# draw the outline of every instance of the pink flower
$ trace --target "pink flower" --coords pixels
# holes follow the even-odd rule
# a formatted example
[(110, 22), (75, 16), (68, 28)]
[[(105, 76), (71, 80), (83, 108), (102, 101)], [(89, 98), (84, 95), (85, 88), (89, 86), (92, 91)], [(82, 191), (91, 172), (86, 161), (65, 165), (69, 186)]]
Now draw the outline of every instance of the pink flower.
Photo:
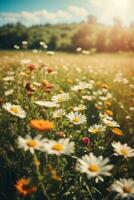
[(82, 141), (85, 145), (89, 145), (90, 141), (91, 140), (87, 137), (84, 137), (81, 139)]

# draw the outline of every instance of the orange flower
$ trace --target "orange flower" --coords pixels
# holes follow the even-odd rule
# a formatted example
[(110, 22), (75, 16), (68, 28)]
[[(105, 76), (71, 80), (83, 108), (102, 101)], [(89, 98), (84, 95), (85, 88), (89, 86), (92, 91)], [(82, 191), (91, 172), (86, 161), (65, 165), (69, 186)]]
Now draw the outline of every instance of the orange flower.
[(104, 83), (100, 85), (102, 86), (100, 87), (107, 89), (109, 89), (109, 86), (105, 83)]
[(51, 178), (56, 181), (61, 181), (61, 178), (57, 173), (55, 169), (53, 169), (52, 165), (49, 165), (47, 166), (51, 174)]
[(101, 109), (101, 106), (97, 105), (95, 105), (96, 109), (99, 110)]
[(53, 90), (54, 86), (54, 85), (49, 82), (45, 79), (45, 80), (42, 81), (42, 85), (43, 89), (47, 92), (50, 92), (52, 88)]
[(123, 133), (120, 129), (116, 128), (113, 128), (112, 131), (115, 135), (122, 136), (123, 134)]
[(36, 69), (36, 65), (31, 63), (26, 65), (29, 70), (32, 71)]
[(29, 186), (30, 180), (27, 178), (23, 178), (19, 180), (18, 180), (15, 186), (18, 192), (24, 196), (30, 195), (31, 193), (36, 192), (37, 189), (35, 189), (37, 188), (32, 186), (32, 187)]
[(111, 106), (112, 104), (112, 102), (108, 101), (106, 101), (104, 102), (105, 106)]
[(104, 112), (110, 116), (113, 116), (113, 112), (110, 110), (106, 110), (106, 112)]
[(55, 127), (53, 122), (47, 121), (49, 120), (38, 119), (34, 119), (30, 121), (30, 125), (31, 127), (36, 129), (40, 131), (47, 131), (53, 129)]

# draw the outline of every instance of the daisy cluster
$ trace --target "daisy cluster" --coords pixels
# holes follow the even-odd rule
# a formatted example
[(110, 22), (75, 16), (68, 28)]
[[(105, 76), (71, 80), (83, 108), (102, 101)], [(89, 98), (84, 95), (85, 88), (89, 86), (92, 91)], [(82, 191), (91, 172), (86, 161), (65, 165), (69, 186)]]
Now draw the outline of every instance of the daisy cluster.
[[(122, 126), (124, 121), (127, 127), (131, 127), (134, 102), (132, 98), (132, 103), (127, 111), (125, 107), (117, 98), (109, 83), (103, 80), (96, 78), (99, 72), (96, 72), (92, 66), (87, 67), (87, 72), (82, 72), (81, 68), (77, 66), (72, 70), (69, 63), (65, 64), (60, 67), (56, 65), (50, 67), (38, 60), (38, 64), (33, 64), (30, 59), (25, 58), (20, 60), (20, 67), (12, 67), (3, 73), (0, 104), (1, 106), (1, 121), (3, 133), (2, 138), (3, 142), (3, 150), (9, 159), (13, 159), (14, 165), (17, 169), (16, 182), (15, 187), (20, 195), (25, 196), (37, 194), (32, 199), (39, 199), (41, 192), (46, 199), (59, 199), (63, 198), (70, 199), (87, 199), (92, 198), (103, 199), (103, 195), (110, 195), (109, 199), (113, 199), (134, 198), (134, 180), (132, 176), (133, 169), (132, 165), (134, 154), (131, 141), (125, 139), (132, 133), (132, 128), (128, 129)], [(129, 83), (122, 73), (117, 73), (113, 79), (113, 84), (121, 83), (126, 86)], [(41, 48), (47, 48), (46, 43), (40, 42)], [(132, 91), (134, 83), (130, 83), (129, 88)], [(8, 162), (8, 158), (5, 158), (5, 162)], [(22, 171), (18, 169), (22, 165)], [(47, 54), (53, 55), (52, 51)], [(27, 45), (25, 41), (22, 45)], [(102, 72), (103, 68), (98, 70)], [(19, 49), (15, 45), (14, 48)]]

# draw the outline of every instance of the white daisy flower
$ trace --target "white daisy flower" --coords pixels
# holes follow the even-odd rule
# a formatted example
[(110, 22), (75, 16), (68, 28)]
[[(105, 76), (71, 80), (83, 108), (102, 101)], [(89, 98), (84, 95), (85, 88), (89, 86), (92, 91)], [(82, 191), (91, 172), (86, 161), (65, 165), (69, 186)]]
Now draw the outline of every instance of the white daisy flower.
[(17, 50), (19, 50), (21, 48), (17, 45), (12, 46)]
[(75, 106), (73, 110), (76, 111), (83, 111), (87, 109), (85, 105), (80, 104), (80, 106), (79, 104), (76, 108)]
[(105, 131), (106, 129), (106, 127), (102, 125), (95, 124), (89, 128), (88, 131), (89, 132), (95, 134), (97, 134)]
[(102, 119), (103, 123), (108, 126), (111, 127), (119, 127), (119, 124), (116, 122), (112, 120), (114, 119), (108, 116), (107, 116), (103, 118)]
[(74, 123), (76, 125), (82, 124), (86, 123), (87, 120), (85, 115), (80, 114), (77, 112), (72, 112), (66, 115), (66, 116), (69, 120), (69, 121)]
[(35, 105), (36, 103), (37, 105), (50, 108), (55, 107), (59, 107), (60, 105), (55, 102), (49, 101), (35, 101)]
[(78, 85), (74, 85), (71, 89), (73, 91), (77, 91), (87, 89), (92, 89), (93, 88), (93, 84), (91, 83), (83, 82), (79, 82), (79, 84)]
[(82, 50), (81, 46), (80, 48), (79, 46), (77, 49), (76, 47), (76, 52), (81, 52)]
[(2, 107), (13, 115), (14, 115), (20, 118), (25, 118), (26, 117), (26, 113), (21, 107), (21, 106), (9, 103), (5, 103), (5, 105), (4, 103)]
[(66, 101), (70, 99), (69, 94), (67, 93), (63, 93), (53, 96), (52, 97), (52, 101), (56, 102), (57, 103), (61, 103)]
[(46, 142), (45, 140), (41, 140), (41, 136), (39, 135), (33, 138), (31, 136), (27, 135), (26, 136), (25, 138), (24, 138), (20, 136), (18, 138), (18, 148), (22, 148), (25, 150), (23, 151), (27, 151), (29, 150), (33, 155), (36, 149), (37, 150), (43, 151), (44, 142)]
[(134, 149), (133, 149), (130, 147), (125, 143), (126, 144), (122, 144), (119, 142), (113, 142), (112, 145), (114, 149), (115, 152), (114, 155), (118, 156), (118, 155), (126, 157), (124, 158), (130, 157), (134, 157)]
[(119, 193), (117, 194), (117, 198), (118, 197), (122, 199), (123, 198), (129, 198), (127, 199), (132, 198), (134, 198), (134, 180), (130, 178), (128, 179), (122, 178), (118, 180), (117, 180), (113, 183), (111, 187), (112, 191)]
[(86, 173), (88, 178), (95, 178), (96, 182), (100, 181), (104, 181), (103, 180), (102, 176), (109, 176), (111, 175), (109, 171), (113, 168), (113, 165), (110, 165), (108, 164), (109, 160), (108, 158), (103, 159), (103, 157), (101, 156), (97, 157), (92, 153), (88, 154), (90, 155), (86, 155), (81, 158), (83, 159), (78, 159), (76, 168), (78, 168), (76, 169), (82, 173)]
[(5, 96), (8, 96), (13, 94), (14, 90), (13, 89), (9, 89), (11, 90), (8, 90), (4, 92)]
[(74, 152), (75, 143), (74, 142), (70, 142), (70, 139), (68, 138), (64, 138), (66, 139), (61, 139), (57, 141), (51, 140), (45, 143), (44, 145), (45, 151), (49, 154), (54, 154), (59, 155), (64, 154), (69, 155)]
[(3, 81), (8, 82), (9, 81), (13, 81), (14, 80), (14, 76), (6, 76), (8, 77), (5, 77), (4, 76)]
[(56, 53), (52, 51), (47, 51), (47, 55), (48, 55), (52, 56)]
[(60, 118), (65, 115), (65, 110), (63, 109), (60, 109), (56, 110), (53, 114), (53, 118)]
[(82, 99), (89, 101), (91, 101), (95, 99), (95, 97), (91, 95), (86, 95), (82, 96)]

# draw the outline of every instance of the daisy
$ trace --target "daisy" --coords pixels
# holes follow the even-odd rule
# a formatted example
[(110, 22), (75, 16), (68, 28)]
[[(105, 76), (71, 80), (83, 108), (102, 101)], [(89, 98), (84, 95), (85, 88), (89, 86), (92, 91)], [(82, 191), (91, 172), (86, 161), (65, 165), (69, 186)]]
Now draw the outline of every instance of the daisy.
[(57, 95), (56, 95), (52, 97), (52, 101), (56, 102), (57, 103), (61, 103), (66, 101), (70, 99), (69, 94), (67, 93), (62, 93)]
[(44, 147), (46, 152), (49, 154), (54, 154), (59, 155), (64, 154), (69, 155), (74, 152), (74, 146), (75, 146), (74, 142), (70, 142), (70, 139), (68, 138), (64, 138), (66, 139), (60, 139), (57, 141), (51, 140), (45, 143)]
[(130, 178), (128, 179), (122, 178), (118, 180), (117, 180), (113, 183), (111, 187), (112, 191), (116, 192), (118, 193), (117, 197), (122, 198), (134, 198), (134, 180)]
[(106, 129), (106, 127), (102, 125), (99, 125), (95, 124), (89, 128), (88, 131), (89, 132), (95, 134), (97, 134), (105, 131)]
[(110, 127), (119, 127), (119, 124), (117, 122), (113, 121), (113, 118), (108, 116), (107, 116), (102, 119), (102, 120), (104, 124)]
[(82, 50), (82, 48), (78, 47), (77, 49), (76, 47), (76, 52), (81, 52)]
[(14, 76), (6, 76), (8, 77), (5, 77), (4, 76), (3, 81), (8, 82), (9, 81), (13, 81), (14, 80)]
[(83, 111), (87, 109), (85, 105), (80, 104), (80, 106), (79, 104), (76, 108), (75, 106), (73, 110), (76, 111)]
[(8, 90), (4, 92), (5, 96), (8, 96), (13, 94), (14, 90), (13, 89), (9, 89), (11, 90)]
[(79, 84), (78, 85), (74, 85), (71, 89), (73, 91), (78, 91), (86, 89), (92, 89), (93, 85), (89, 83), (85, 82), (79, 82)]
[(47, 101), (35, 101), (35, 105), (36, 104), (40, 106), (51, 108), (55, 107), (59, 107), (59, 104), (55, 103), (57, 102)]
[(88, 154), (90, 155), (86, 155), (81, 158), (83, 159), (78, 159), (76, 167), (78, 171), (80, 171), (82, 173), (86, 173), (88, 178), (95, 178), (95, 179), (97, 183), (100, 179), (100, 181), (104, 181), (103, 180), (102, 176), (109, 176), (111, 175), (109, 171), (113, 168), (113, 165), (110, 165), (108, 164), (109, 160), (108, 158), (103, 159), (103, 157), (101, 156), (97, 157), (92, 153)]
[(25, 138), (24, 138), (20, 136), (18, 138), (18, 148), (22, 148), (25, 150), (23, 151), (28, 151), (29, 149), (30, 153), (34, 154), (35, 152), (35, 150), (39, 150), (42, 151), (43, 149), (44, 144), (44, 140), (41, 141), (41, 136), (39, 135), (33, 138), (31, 136), (27, 135), (26, 136)]
[(53, 118), (60, 118), (65, 115), (65, 110), (63, 109), (60, 109), (56, 110), (53, 114)]
[(130, 157), (134, 157), (134, 149), (133, 149), (130, 147), (125, 143), (126, 144), (122, 144), (119, 142), (113, 142), (112, 145), (114, 149), (115, 152), (114, 155), (118, 156), (118, 155), (126, 157), (124, 158)]
[(66, 115), (66, 116), (69, 120), (69, 121), (74, 123), (76, 125), (82, 124), (86, 123), (87, 120), (85, 115), (80, 114), (77, 112), (72, 112)]
[(91, 101), (95, 99), (95, 97), (91, 95), (86, 95), (82, 96), (82, 99), (89, 101)]
[(20, 118), (25, 118), (26, 117), (26, 113), (21, 107), (21, 106), (9, 103), (5, 103), (5, 105), (4, 103), (2, 107), (13, 115), (14, 115)]
[(17, 45), (12, 46), (17, 50), (19, 50), (21, 48)]

